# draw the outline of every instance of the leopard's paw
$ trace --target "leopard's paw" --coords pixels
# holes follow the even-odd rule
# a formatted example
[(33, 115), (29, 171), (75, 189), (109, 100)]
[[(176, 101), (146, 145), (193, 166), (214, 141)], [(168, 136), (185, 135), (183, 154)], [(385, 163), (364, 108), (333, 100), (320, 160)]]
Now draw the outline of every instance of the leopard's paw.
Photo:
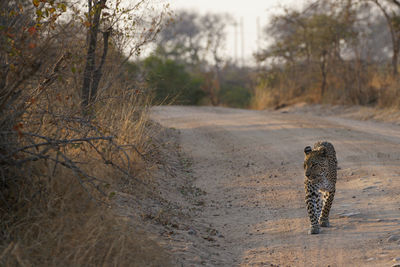
[(311, 226), (310, 230), (307, 232), (310, 234), (319, 234), (320, 230), (319, 226), (317, 225), (315, 226)]

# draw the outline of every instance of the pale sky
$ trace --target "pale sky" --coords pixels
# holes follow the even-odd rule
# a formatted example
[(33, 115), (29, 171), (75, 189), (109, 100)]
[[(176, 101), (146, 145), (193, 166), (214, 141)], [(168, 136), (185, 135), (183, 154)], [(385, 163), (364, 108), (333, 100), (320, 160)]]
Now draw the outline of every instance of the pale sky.
[[(252, 54), (257, 51), (257, 18), (259, 18), (260, 29), (261, 33), (268, 21), (270, 15), (282, 12), (282, 7), (300, 7), (305, 0), (223, 0), (170, 0), (170, 6), (172, 10), (184, 9), (198, 11), (201, 15), (209, 12), (216, 13), (229, 13), (236, 19), (239, 24), (241, 19), (243, 19), (244, 29), (244, 55), (246, 61), (253, 60)], [(235, 55), (235, 30), (233, 26), (229, 26), (228, 30), (227, 51), (227, 55), (234, 59)], [(238, 59), (240, 59), (242, 51), (241, 45), (240, 32), (238, 28), (238, 43), (236, 51), (237, 51)], [(261, 38), (265, 39), (263, 35)]]

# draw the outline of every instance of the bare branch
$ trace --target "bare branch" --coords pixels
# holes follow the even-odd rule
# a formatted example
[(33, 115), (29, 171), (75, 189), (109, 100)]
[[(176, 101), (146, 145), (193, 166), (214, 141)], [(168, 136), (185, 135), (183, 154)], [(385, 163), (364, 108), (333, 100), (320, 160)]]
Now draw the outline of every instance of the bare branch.
[(33, 136), (41, 138), (47, 140), (47, 142), (44, 142), (36, 144), (25, 146), (14, 151), (7, 156), (9, 156), (13, 155), (21, 151), (23, 151), (32, 148), (37, 148), (43, 146), (54, 146), (70, 144), (76, 144), (80, 142), (89, 142), (95, 140), (105, 140), (110, 141), (114, 138), (113, 136), (99, 137), (94, 137), (80, 138), (63, 140), (51, 139), (51, 138), (30, 133), (22, 133), (24, 134)]

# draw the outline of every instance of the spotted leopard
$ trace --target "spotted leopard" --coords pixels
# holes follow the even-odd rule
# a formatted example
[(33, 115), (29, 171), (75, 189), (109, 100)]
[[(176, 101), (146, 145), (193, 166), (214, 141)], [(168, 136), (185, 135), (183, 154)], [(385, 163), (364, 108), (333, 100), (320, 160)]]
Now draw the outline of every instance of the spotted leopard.
[(309, 146), (305, 147), (304, 151), (305, 155), (304, 165), (305, 177), (305, 191), (306, 195), (305, 200), (309, 217), (311, 222), (310, 234), (318, 234), (320, 230), (320, 227), (329, 227), (329, 214), (335, 194), (337, 175), (337, 161), (335, 149), (331, 143), (324, 141), (320, 141), (315, 143), (313, 149)]

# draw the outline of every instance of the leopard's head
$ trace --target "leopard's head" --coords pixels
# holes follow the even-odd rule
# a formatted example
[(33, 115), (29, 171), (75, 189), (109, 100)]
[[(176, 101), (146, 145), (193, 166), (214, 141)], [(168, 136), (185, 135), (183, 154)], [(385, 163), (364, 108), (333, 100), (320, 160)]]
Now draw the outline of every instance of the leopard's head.
[(327, 161), (327, 152), (325, 147), (321, 147), (317, 149), (313, 149), (309, 146), (307, 146), (304, 150), (305, 155), (304, 166), (305, 176), (309, 179), (311, 180), (316, 179), (323, 175), (325, 172)]

